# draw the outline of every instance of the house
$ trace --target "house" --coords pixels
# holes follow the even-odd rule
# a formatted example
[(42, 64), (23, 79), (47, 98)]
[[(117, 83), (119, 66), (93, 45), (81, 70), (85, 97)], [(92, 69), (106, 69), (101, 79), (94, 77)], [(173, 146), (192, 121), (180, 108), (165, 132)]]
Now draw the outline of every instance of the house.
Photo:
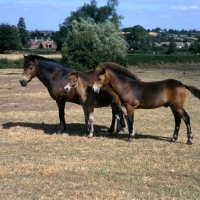
[(36, 39), (30, 39), (28, 43), (30, 45), (30, 49), (39, 49), (37, 48), (44, 49), (56, 49), (57, 47), (57, 46), (52, 39), (52, 41), (44, 41), (43, 37), (42, 39), (37, 39), (37, 37), (34, 38)]
[(43, 43), (44, 41), (43, 37), (42, 39), (37, 39), (37, 37), (34, 38), (36, 39), (30, 39), (28, 43), (30, 45), (30, 49), (35, 49), (39, 48), (39, 47), (42, 41)]
[(40, 43), (39, 48), (42, 49), (56, 49), (57, 47), (57, 45), (52, 41), (54, 40), (50, 41), (44, 41)]
[[(181, 48), (185, 47), (186, 43), (188, 47), (192, 44), (189, 42), (185, 43), (181, 42), (175, 42), (176, 46), (176, 48)], [(168, 47), (170, 43), (171, 42), (163, 42), (159, 44), (157, 42), (156, 45), (158, 47), (164, 46), (162, 47)]]

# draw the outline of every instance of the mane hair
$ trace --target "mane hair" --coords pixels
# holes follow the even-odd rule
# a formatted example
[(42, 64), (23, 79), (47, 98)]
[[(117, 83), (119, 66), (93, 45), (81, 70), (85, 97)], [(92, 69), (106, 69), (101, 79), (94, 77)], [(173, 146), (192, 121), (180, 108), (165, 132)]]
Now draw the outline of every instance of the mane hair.
[(34, 62), (35, 59), (40, 60), (46, 61), (57, 62), (55, 59), (48, 58), (34, 54), (28, 54), (30, 55), (24, 57), (27, 59), (28, 58), (30, 60)]
[(133, 73), (124, 67), (116, 63), (112, 62), (102, 62), (104, 63), (100, 63), (97, 67), (96, 69), (98, 70), (98, 68), (103, 68), (108, 69), (112, 71), (120, 74), (135, 80), (138, 81), (140, 81), (140, 79)]
[(93, 85), (91, 79), (90, 81), (89, 77), (87, 77), (84, 73), (80, 71), (72, 70), (71, 73), (70, 71), (68, 75), (70, 76), (71, 75), (76, 75), (74, 74), (78, 73), (78, 78), (82, 78), (80, 79), (84, 80), (85, 83), (86, 81), (87, 85), (92, 86)]
[(50, 58), (48, 58), (41, 56), (33, 54), (29, 54), (28, 56), (25, 56), (24, 65), (25, 67), (25, 64), (29, 61), (35, 62), (35, 60), (37, 60), (41, 63), (42, 63), (44, 67), (45, 64), (45, 68), (51, 69), (50, 70), (55, 68), (58, 67), (64, 68), (68, 68), (70, 67), (66, 66), (55, 60)]

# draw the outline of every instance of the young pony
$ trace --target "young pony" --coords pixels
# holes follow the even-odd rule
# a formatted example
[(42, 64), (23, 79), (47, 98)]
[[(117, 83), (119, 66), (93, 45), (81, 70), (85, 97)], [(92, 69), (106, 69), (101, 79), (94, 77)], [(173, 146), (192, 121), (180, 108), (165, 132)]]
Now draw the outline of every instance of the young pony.
[[(77, 95), (78, 95), (80, 103), (82, 106), (84, 112), (85, 118), (86, 130), (86, 134), (88, 138), (92, 138), (93, 136), (94, 129), (93, 126), (93, 114), (96, 101), (95, 99), (96, 99), (97, 94), (92, 91), (92, 81), (85, 75), (81, 72), (75, 71), (68, 73), (68, 77), (66, 85), (64, 88), (64, 90), (66, 93), (70, 93), (73, 89)], [(90, 129), (88, 126), (88, 120), (90, 123)], [(89, 132), (89, 136), (88, 134)]]
[(160, 81), (152, 82), (134, 81), (126, 78), (122, 73), (123, 69), (119, 66), (119, 68), (113, 68), (109, 66), (102, 62), (96, 69), (98, 73), (98, 77), (97, 81), (93, 84), (93, 90), (98, 93), (100, 89), (108, 85), (112, 88), (115, 93), (119, 96), (120, 101), (116, 100), (116, 102), (125, 107), (127, 112), (128, 118), (128, 124), (129, 136), (127, 141), (131, 141), (134, 136), (133, 121), (134, 123), (134, 112), (136, 108), (149, 109), (157, 108), (162, 106), (167, 107), (169, 106), (171, 109), (175, 119), (175, 128), (172, 140), (174, 141), (177, 140), (181, 121), (181, 117), (186, 124), (187, 132), (187, 138), (188, 136), (187, 144), (192, 144), (193, 137), (190, 124), (190, 117), (184, 109), (184, 105), (186, 98), (186, 89), (190, 91), (194, 96), (200, 99), (200, 90), (193, 86), (188, 86), (183, 84), (179, 81), (173, 79), (169, 79)]

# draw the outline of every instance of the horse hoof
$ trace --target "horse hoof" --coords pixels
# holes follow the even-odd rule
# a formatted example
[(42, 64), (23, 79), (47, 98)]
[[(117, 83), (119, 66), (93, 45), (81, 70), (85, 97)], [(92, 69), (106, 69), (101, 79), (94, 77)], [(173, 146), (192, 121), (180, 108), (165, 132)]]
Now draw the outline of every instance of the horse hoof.
[(127, 142), (131, 142), (131, 138), (129, 138), (125, 141)]
[(63, 135), (62, 134), (63, 131), (62, 130), (58, 130), (56, 133), (57, 136)]
[(88, 135), (87, 138), (90, 139), (94, 136), (92, 135)]
[(188, 139), (187, 143), (188, 145), (192, 145), (192, 143), (191, 139)]
[(114, 129), (113, 128), (110, 128), (105, 132), (112, 133), (114, 132)]
[(174, 142), (177, 140), (174, 138), (172, 138), (171, 141)]
[(119, 137), (119, 133), (115, 133), (114, 136), (115, 137)]

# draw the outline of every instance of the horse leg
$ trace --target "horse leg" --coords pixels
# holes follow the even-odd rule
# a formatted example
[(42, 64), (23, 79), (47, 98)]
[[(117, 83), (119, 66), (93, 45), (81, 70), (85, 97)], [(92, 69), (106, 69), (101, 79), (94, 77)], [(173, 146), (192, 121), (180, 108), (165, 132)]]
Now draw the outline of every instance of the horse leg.
[(126, 128), (124, 117), (124, 113), (122, 109), (118, 106), (118, 114), (120, 119), (119, 124), (120, 122), (119, 131), (124, 131), (125, 126)]
[(90, 132), (88, 136), (86, 137), (91, 138), (93, 137), (94, 130), (93, 123), (94, 120), (93, 119), (93, 111), (91, 111), (90, 113), (89, 111), (89, 116), (90, 128)]
[(89, 131), (88, 122), (89, 118), (89, 114), (87, 109), (84, 105), (83, 108), (85, 120), (85, 124), (86, 132), (86, 137), (88, 135)]
[(127, 112), (127, 119), (128, 125), (129, 135), (127, 141), (127, 142), (131, 142), (131, 141), (135, 134), (134, 131), (133, 122), (134, 124), (134, 108), (132, 106), (128, 106), (127, 108), (126, 106)]
[(112, 119), (110, 127), (107, 131), (107, 132), (112, 133), (114, 132), (115, 120), (116, 119), (115, 116), (116, 105), (113, 103), (111, 104), (112, 114)]
[(117, 122), (117, 126), (115, 135), (118, 136), (120, 131), (124, 131), (124, 127), (127, 125), (125, 125), (124, 114), (123, 110), (118, 106), (117, 113), (115, 115)]
[(65, 108), (65, 101), (59, 101), (57, 100), (56, 102), (58, 107), (59, 113), (60, 124), (59, 128), (56, 133), (58, 135), (62, 134), (63, 131), (66, 130), (65, 114), (64, 110)]
[(112, 120), (111, 125), (108, 131), (106, 132), (112, 132), (114, 131), (115, 121), (116, 119), (117, 121), (117, 126), (115, 135), (118, 136), (120, 131), (123, 131), (124, 126), (125, 128), (125, 123), (123, 115), (123, 112), (121, 108), (114, 102), (111, 104), (112, 112)]
[(179, 110), (179, 113), (186, 125), (187, 131), (187, 138), (188, 136), (187, 144), (190, 145), (192, 144), (193, 135), (191, 129), (190, 122), (190, 118), (186, 111), (182, 108), (182, 109)]
[(181, 117), (177, 111), (176, 111), (171, 107), (172, 112), (174, 116), (175, 122), (175, 126), (174, 133), (172, 139), (172, 141), (174, 141), (178, 139), (178, 135), (180, 127), (181, 121)]

